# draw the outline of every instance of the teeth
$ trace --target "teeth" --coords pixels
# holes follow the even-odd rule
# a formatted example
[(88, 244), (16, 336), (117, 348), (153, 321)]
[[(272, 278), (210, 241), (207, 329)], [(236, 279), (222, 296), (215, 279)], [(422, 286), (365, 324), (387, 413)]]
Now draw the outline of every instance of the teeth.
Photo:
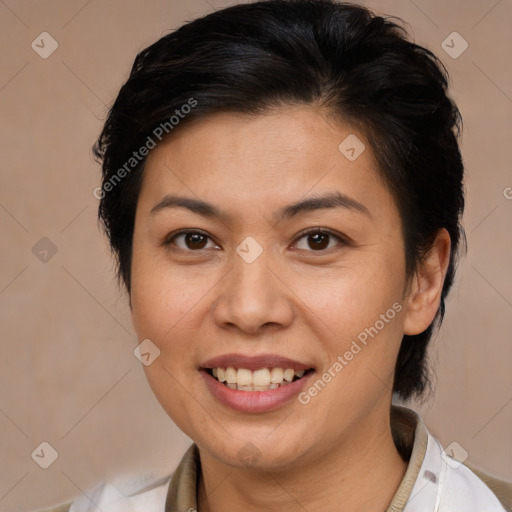
[(241, 368), (242, 369), (238, 369), (237, 375), (237, 379), (236, 381), (239, 386), (252, 386), (253, 384), (253, 378), (252, 373), (250, 370)]
[(226, 384), (229, 388), (244, 391), (265, 391), (289, 384), (296, 378), (300, 378), (305, 374), (305, 370), (295, 370), (291, 368), (284, 369), (278, 367), (270, 368), (262, 368), (254, 371), (244, 368), (227, 367), (227, 368), (217, 367), (219, 368), (212, 368), (212, 374), (218, 381)]
[(226, 367), (225, 377), (228, 384), (235, 384), (236, 386), (237, 380), (237, 371), (232, 367), (228, 367), (227, 369)]
[(271, 383), (276, 384), (280, 384), (283, 380), (283, 376), (284, 370), (281, 368), (276, 368), (272, 368), (272, 369), (270, 373), (271, 379)]
[(284, 380), (290, 382), (293, 380), (294, 374), (294, 370), (292, 369), (288, 369), (284, 370)]
[(271, 381), (271, 377), (270, 372), (267, 368), (262, 368), (264, 369), (260, 369), (253, 372), (253, 382), (255, 386), (267, 386), (269, 385)]

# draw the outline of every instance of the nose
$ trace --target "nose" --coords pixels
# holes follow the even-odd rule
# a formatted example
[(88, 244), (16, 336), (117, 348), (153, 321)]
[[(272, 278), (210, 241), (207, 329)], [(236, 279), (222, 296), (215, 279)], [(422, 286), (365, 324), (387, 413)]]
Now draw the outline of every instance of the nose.
[(253, 334), (273, 328), (278, 329), (288, 326), (292, 322), (294, 311), (292, 300), (294, 294), (287, 285), (282, 269), (278, 268), (274, 260), (264, 251), (257, 259), (249, 263), (235, 252), (233, 256), (233, 264), (231, 269), (218, 284), (216, 288), (217, 296), (212, 307), (215, 323), (222, 328), (238, 329), (249, 334)]

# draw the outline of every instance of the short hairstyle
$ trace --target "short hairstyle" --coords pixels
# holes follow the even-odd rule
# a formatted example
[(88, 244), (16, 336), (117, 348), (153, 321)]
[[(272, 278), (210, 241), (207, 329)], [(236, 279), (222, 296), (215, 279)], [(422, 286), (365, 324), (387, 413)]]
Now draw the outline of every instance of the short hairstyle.
[(448, 93), (448, 71), (430, 50), (409, 41), (399, 18), (378, 16), (362, 6), (330, 0), (266, 0), (222, 9), (187, 23), (143, 50), (136, 56), (131, 72), (109, 112), (102, 131), (93, 149), (96, 159), (102, 163), (102, 183), (98, 213), (117, 261), (117, 274), (130, 294), (130, 274), (135, 213), (145, 161), (136, 150), (155, 142), (191, 121), (219, 112), (262, 114), (273, 108), (290, 105), (313, 105), (336, 118), (362, 130), (376, 157), (380, 175), (392, 194), (401, 216), (407, 276), (411, 276), (429, 252), (439, 229), (446, 228), (451, 238), (451, 254), (438, 311), (430, 326), (421, 334), (403, 336), (395, 368), (393, 392), (402, 398), (421, 397), (431, 381), (427, 360), (427, 347), (436, 325), (440, 326), (445, 314), (445, 298), (453, 282), (460, 243), (466, 239), (460, 221), (464, 209), (463, 164), (458, 144), (462, 123), (460, 112)]

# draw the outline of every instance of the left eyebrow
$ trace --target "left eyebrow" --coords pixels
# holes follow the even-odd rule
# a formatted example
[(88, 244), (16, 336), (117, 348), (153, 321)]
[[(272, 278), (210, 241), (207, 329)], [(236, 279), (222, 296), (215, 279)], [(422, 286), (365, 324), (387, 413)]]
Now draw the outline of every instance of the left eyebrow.
[[(322, 209), (343, 208), (360, 213), (372, 218), (372, 216), (367, 207), (358, 201), (345, 194), (336, 191), (336, 193), (324, 194), (307, 198), (286, 206), (274, 213), (273, 217), (276, 222), (291, 218), (301, 213), (314, 211)], [(168, 208), (179, 207), (186, 208), (195, 213), (208, 218), (216, 218), (225, 220), (229, 220), (229, 215), (218, 208), (214, 205), (205, 201), (189, 197), (172, 195), (166, 195), (163, 199), (156, 204), (151, 210), (151, 215)]]
[(360, 213), (372, 218), (371, 213), (365, 205), (345, 194), (338, 192), (310, 197), (285, 207), (274, 214), (274, 219), (278, 222), (292, 217), (307, 211), (315, 211), (321, 209), (343, 208)]

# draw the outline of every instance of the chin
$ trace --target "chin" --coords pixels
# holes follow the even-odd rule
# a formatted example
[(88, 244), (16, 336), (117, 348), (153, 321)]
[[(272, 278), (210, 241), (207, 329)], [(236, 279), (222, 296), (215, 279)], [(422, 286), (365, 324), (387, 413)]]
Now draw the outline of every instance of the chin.
[(287, 434), (286, 439), (264, 435), (260, 437), (240, 434), (239, 436), (233, 435), (233, 437), (226, 436), (223, 440), (212, 445), (211, 441), (204, 445), (199, 439), (196, 443), (200, 449), (204, 449), (225, 464), (237, 468), (286, 471), (296, 464), (297, 460), (303, 455), (304, 447), (303, 436), (298, 436), (296, 443)]

